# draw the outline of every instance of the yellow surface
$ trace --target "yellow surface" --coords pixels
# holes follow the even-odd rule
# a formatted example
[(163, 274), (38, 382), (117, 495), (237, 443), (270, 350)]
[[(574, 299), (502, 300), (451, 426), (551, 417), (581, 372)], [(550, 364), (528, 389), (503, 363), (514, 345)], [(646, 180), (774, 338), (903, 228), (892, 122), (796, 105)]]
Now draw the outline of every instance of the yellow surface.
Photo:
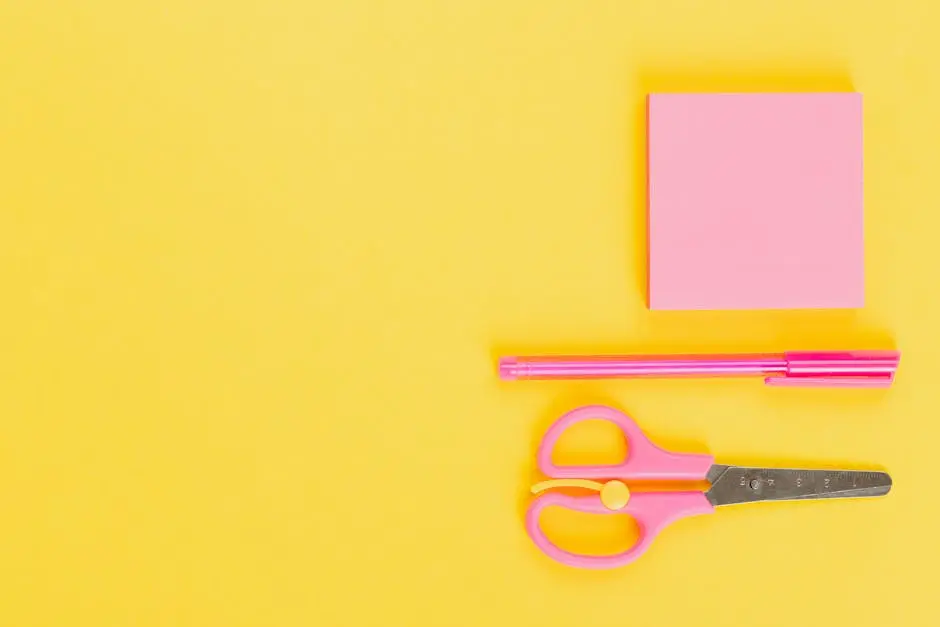
[[(940, 5), (930, 0), (858, 1), (350, 1), (272, 0), (5, 2), (0, 9), (0, 278), (3, 288), (0, 373), (0, 624), (5, 626), (634, 625), (936, 625), (938, 402), (940, 347), (937, 138)], [(656, 89), (854, 89), (865, 93), (867, 307), (857, 312), (650, 314), (643, 306), (643, 96)], [(657, 442), (741, 462), (846, 464), (890, 469), (896, 488), (886, 500), (741, 506), (674, 525), (633, 567), (602, 573), (569, 570), (545, 559), (527, 540), (520, 517), (534, 480), (534, 443), (551, 420), (565, 409), (589, 402), (610, 402), (631, 412)], [(891, 392), (768, 390), (756, 381), (499, 384), (492, 368), (497, 354), (542, 351), (709, 350), (891, 346), (905, 353), (899, 382)], [(576, 517), (553, 522), (569, 538), (612, 531), (608, 524)], [(573, 447), (610, 453), (609, 431), (586, 429)]]

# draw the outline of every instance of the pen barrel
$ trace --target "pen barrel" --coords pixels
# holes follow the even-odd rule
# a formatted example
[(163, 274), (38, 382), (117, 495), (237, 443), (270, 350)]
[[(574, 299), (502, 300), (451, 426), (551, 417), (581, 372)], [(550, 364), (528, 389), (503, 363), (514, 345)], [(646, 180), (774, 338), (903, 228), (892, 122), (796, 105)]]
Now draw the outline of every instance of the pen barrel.
[(748, 354), (744, 355), (707, 355), (593, 356), (553, 356), (507, 357), (501, 358), (499, 364), (499, 375), (503, 380), (525, 379), (576, 379), (684, 377), (724, 377), (753, 376), (786, 373), (788, 363), (785, 355), (763, 354)]

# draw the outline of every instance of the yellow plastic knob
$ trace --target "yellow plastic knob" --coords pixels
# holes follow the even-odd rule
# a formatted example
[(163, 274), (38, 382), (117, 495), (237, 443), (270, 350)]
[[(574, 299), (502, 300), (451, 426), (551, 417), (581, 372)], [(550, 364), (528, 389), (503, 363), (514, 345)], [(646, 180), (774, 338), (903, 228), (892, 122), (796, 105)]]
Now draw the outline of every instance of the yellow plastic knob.
[(543, 491), (554, 488), (580, 488), (592, 490), (599, 492), (601, 501), (604, 506), (612, 511), (619, 511), (627, 505), (630, 497), (630, 491), (624, 483), (618, 480), (609, 481), (603, 484), (597, 481), (578, 479), (556, 479), (540, 482), (531, 487), (531, 491), (536, 494)]
[(617, 480), (613, 480), (604, 484), (600, 492), (600, 497), (603, 504), (609, 509), (613, 511), (617, 511), (623, 509), (628, 503), (630, 496), (629, 488), (622, 482)]

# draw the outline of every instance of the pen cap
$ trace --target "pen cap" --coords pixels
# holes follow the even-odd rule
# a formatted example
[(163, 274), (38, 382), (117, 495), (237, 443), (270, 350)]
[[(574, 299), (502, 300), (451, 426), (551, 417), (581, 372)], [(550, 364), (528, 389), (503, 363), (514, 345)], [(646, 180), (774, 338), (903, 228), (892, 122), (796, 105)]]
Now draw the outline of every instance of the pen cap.
[(781, 376), (772, 376), (765, 379), (766, 384), (775, 386), (810, 387), (887, 388), (893, 383), (900, 359), (900, 353), (896, 351), (799, 351), (786, 353), (786, 372)]

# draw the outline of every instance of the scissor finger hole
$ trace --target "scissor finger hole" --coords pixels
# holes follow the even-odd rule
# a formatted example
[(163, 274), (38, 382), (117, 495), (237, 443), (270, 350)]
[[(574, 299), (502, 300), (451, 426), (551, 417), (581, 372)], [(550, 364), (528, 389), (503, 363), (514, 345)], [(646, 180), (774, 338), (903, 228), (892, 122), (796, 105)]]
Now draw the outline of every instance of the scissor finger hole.
[(611, 421), (597, 418), (579, 421), (564, 431), (560, 436), (552, 451), (552, 462), (560, 466), (583, 465), (610, 465), (622, 463), (628, 454), (628, 444), (620, 428)]
[(639, 529), (633, 517), (625, 514), (600, 515), (576, 511), (560, 507), (547, 507), (541, 514), (539, 525), (547, 538), (558, 547), (575, 554), (594, 556), (610, 555), (623, 552), (635, 545), (639, 538)]

